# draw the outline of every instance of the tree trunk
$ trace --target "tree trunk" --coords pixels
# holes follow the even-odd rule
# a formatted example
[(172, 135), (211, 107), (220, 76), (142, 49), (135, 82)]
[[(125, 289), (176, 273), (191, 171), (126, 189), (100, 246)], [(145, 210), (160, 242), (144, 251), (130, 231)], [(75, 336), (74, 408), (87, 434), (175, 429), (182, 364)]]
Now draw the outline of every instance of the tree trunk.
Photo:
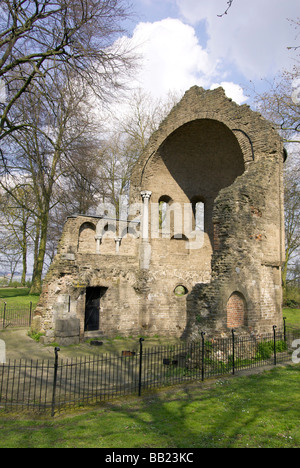
[(37, 218), (36, 223), (36, 229), (34, 243), (34, 258), (33, 273), (32, 282), (35, 275), (39, 250), (40, 234), (40, 222)]
[(23, 264), (21, 283), (24, 288), (26, 285), (27, 264), (27, 220), (24, 220), (22, 224), (22, 250), (22, 266)]
[(25, 243), (22, 253), (22, 261), (23, 265), (22, 274), (21, 283), (24, 288), (26, 285), (27, 266), (27, 246)]
[(48, 213), (43, 216), (41, 220), (41, 228), (39, 248), (35, 266), (32, 280), (32, 284), (30, 294), (40, 294), (42, 289), (42, 278), (44, 262), (46, 250), (47, 237), (48, 227)]

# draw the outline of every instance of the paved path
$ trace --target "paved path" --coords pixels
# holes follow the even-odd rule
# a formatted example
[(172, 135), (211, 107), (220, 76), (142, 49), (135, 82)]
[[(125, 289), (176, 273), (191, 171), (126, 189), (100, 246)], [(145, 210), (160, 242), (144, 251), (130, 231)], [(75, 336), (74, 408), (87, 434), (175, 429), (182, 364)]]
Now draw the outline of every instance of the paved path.
[(50, 359), (54, 357), (54, 347), (46, 347), (37, 342), (33, 340), (27, 335), (28, 331), (27, 329), (16, 329), (14, 330), (0, 331), (0, 339), (4, 341), (6, 346), (6, 363), (10, 358), (10, 360), (31, 359), (35, 360), (40, 359)]
[[(37, 342), (29, 337), (27, 329), (7, 329), (4, 331), (0, 329), (0, 340), (4, 340), (6, 347), (6, 363), (9, 360), (18, 360), (22, 359), (43, 360), (54, 359), (54, 346), (47, 346)], [(103, 346), (99, 347), (92, 346), (88, 343), (81, 343), (75, 346), (61, 347), (59, 354), (60, 359), (67, 359), (86, 356), (93, 356), (101, 354), (108, 353), (116, 355), (121, 355), (122, 350), (139, 351), (139, 342), (138, 338), (134, 339), (129, 339), (115, 340), (103, 339)], [(181, 344), (180, 340), (175, 338), (147, 338), (144, 345), (148, 347), (170, 344)]]

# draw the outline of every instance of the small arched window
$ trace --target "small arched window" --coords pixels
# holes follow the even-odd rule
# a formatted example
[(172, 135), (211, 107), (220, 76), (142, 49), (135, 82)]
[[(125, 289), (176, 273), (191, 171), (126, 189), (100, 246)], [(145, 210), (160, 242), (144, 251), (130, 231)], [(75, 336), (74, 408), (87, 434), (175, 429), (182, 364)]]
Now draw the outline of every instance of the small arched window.
[(187, 295), (189, 291), (188, 290), (184, 285), (179, 285), (175, 288), (174, 293), (176, 297), (183, 297)]
[(227, 328), (237, 328), (245, 326), (247, 323), (247, 308), (246, 301), (243, 295), (239, 292), (234, 292), (230, 297), (227, 304)]
[(192, 199), (191, 204), (192, 202), (193, 222), (193, 230), (195, 231), (199, 231), (204, 232), (205, 230), (205, 203), (202, 198), (198, 197), (196, 197)]
[(205, 207), (204, 202), (200, 201), (201, 202), (197, 202), (195, 206), (195, 230), (204, 232), (205, 225), (204, 218), (204, 211)]
[(163, 195), (165, 196), (160, 197), (158, 204), (159, 204), (159, 229), (162, 230), (166, 229), (168, 220), (167, 213), (168, 215), (168, 209), (172, 202), (172, 200), (169, 196)]
[(95, 253), (96, 251), (96, 242), (95, 238), (96, 230), (96, 226), (91, 223), (87, 222), (82, 225), (81, 226), (79, 232), (78, 247), (78, 251), (82, 253)]

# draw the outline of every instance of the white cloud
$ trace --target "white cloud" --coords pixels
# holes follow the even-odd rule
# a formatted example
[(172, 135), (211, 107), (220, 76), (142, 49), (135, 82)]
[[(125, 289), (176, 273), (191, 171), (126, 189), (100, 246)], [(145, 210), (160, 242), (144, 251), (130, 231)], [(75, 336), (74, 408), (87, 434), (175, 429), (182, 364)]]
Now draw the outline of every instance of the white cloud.
[(167, 19), (152, 23), (139, 23), (135, 29), (132, 38), (127, 39), (129, 47), (135, 47), (136, 52), (140, 55), (140, 66), (134, 80), (131, 84), (132, 87), (140, 87), (149, 92), (155, 97), (165, 96), (169, 90), (184, 91), (195, 85), (204, 86), (209, 87), (213, 79), (216, 79), (219, 60), (211, 58), (208, 52), (200, 45), (195, 31), (193, 27), (185, 24), (180, 20), (167, 18)]
[[(227, 96), (239, 104), (245, 103), (248, 99), (240, 85), (233, 82), (234, 78), (226, 79), (226, 73), (220, 71), (222, 60), (200, 44), (194, 26), (185, 24), (179, 19), (167, 18), (159, 21), (138, 23), (131, 37), (123, 37), (120, 41), (125, 49), (133, 49), (140, 58), (138, 67), (129, 85), (132, 90), (139, 88), (151, 94), (154, 99), (165, 98), (171, 90), (179, 94), (183, 93), (191, 87), (195, 85), (201, 86), (207, 89), (214, 89), (220, 86), (224, 88)], [(119, 101), (116, 111), (118, 115), (127, 108), (125, 104), (122, 108)]]
[(242, 104), (246, 102), (249, 98), (250, 97), (245, 96), (244, 91), (240, 86), (234, 83), (230, 82), (223, 82), (219, 83), (213, 83), (210, 88), (212, 90), (217, 88), (221, 86), (225, 91), (227, 97), (231, 98), (234, 101), (238, 104)]
[(242, 74), (250, 79), (262, 78), (275, 73), (283, 67), (290, 67), (292, 63), (287, 47), (295, 44), (296, 31), (286, 19), (299, 17), (299, 0), (289, 0), (285, 1), (279, 0), (234, 0), (233, 4), (227, 15), (221, 18), (217, 16), (225, 11), (228, 3), (224, 0), (176, 0), (177, 4), (184, 19), (194, 26), (201, 20), (206, 20), (207, 32), (209, 39), (207, 45), (207, 50), (212, 60), (222, 59), (224, 64), (234, 64)]

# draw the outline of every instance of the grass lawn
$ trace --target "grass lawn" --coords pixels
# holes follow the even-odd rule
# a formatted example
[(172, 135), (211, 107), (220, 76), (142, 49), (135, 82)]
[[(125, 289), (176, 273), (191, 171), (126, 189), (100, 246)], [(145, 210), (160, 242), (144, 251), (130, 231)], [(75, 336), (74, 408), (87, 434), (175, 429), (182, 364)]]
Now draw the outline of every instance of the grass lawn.
[(29, 295), (30, 289), (26, 288), (0, 288), (0, 307), (6, 302), (10, 308), (16, 308), (29, 307), (31, 301), (33, 304), (33, 308), (35, 308), (39, 300), (39, 296), (34, 295)]
[(283, 316), (287, 318), (287, 325), (290, 325), (296, 327), (298, 326), (300, 329), (300, 309), (283, 309)]
[(300, 406), (299, 380), (300, 374), (300, 365), (296, 366), (278, 367), (271, 371), (249, 376), (228, 377), (191, 386), (173, 388), (147, 395), (140, 399), (133, 397), (104, 404), (100, 407), (50, 419), (30, 419), (16, 415), (0, 414), (1, 448), (179, 448), (300, 448), (299, 410)]

